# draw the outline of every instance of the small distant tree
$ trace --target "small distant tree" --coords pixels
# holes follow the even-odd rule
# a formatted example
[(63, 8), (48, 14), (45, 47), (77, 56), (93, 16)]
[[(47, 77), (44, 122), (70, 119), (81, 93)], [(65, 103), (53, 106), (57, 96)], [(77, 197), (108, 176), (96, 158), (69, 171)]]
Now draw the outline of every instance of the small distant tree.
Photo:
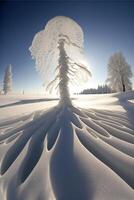
[(9, 65), (8, 65), (5, 71), (4, 81), (3, 88), (4, 94), (6, 94), (11, 93), (12, 89), (12, 68), (11, 64)]
[(0, 96), (2, 93), (2, 89), (1, 85), (2, 85), (0, 81)]
[(132, 75), (131, 66), (126, 62), (125, 58), (121, 52), (120, 52), (112, 55), (109, 60), (108, 67), (108, 77), (107, 82), (108, 84), (113, 90), (118, 91), (122, 91), (124, 92), (132, 89), (132, 84), (130, 78), (131, 80), (133, 73)]
[(0, 96), (2, 93), (2, 89), (0, 87)]

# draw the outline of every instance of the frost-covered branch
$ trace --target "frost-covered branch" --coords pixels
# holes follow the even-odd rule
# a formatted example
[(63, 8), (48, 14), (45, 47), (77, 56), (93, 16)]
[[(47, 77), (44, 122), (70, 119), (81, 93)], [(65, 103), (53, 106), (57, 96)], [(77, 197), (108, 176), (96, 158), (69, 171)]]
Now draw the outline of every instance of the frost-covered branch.
[(70, 96), (69, 91), (69, 86), (74, 87), (74, 83), (77, 87), (77, 83), (79, 83), (79, 88), (84, 82), (88, 81), (91, 74), (85, 65), (82, 64), (82, 61), (85, 61), (83, 50), (83, 32), (80, 26), (73, 20), (67, 17), (58, 16), (54, 18), (47, 23), (44, 30), (36, 34), (33, 40), (32, 45), (30, 49), (32, 57), (36, 60), (37, 70), (42, 75), (44, 82), (45, 88), (50, 91), (50, 92), (59, 88), (60, 98), (60, 103), (71, 104)]
[(108, 65), (108, 77), (107, 82), (112, 89), (116, 91), (127, 91), (132, 89), (132, 84), (130, 79), (132, 78), (132, 74), (131, 67), (126, 61), (122, 53), (118, 52), (120, 53), (116, 53), (110, 57)]

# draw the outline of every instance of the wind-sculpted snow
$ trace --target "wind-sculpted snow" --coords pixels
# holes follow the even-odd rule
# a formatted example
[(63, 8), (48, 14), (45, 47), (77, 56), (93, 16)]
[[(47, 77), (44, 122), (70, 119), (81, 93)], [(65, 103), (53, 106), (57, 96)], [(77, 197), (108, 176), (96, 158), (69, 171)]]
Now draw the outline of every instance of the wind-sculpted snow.
[(123, 112), (119, 112), (93, 109), (84, 109), (71, 106), (58, 105), (46, 111), (37, 111), (25, 116), (12, 119), (8, 121), (4, 121), (0, 123), (0, 141), (1, 159), (0, 198), (6, 200), (47, 200), (51, 199), (64, 200), (87, 200), (91, 199), (98, 200), (116, 199), (121, 200), (132, 200), (134, 196), (133, 190), (134, 186), (134, 175), (133, 171), (134, 167), (134, 129), (133, 125), (129, 123), (127, 114)]

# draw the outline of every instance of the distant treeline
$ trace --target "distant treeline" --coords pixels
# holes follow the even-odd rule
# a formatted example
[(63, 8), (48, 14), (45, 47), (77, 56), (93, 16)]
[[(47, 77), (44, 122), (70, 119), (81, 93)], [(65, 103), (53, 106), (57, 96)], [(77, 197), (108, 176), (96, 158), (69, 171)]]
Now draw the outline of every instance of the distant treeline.
[(105, 84), (106, 85), (98, 85), (98, 86), (97, 90), (96, 88), (85, 89), (79, 94), (99, 94), (112, 93), (116, 91), (114, 91), (109, 87)]

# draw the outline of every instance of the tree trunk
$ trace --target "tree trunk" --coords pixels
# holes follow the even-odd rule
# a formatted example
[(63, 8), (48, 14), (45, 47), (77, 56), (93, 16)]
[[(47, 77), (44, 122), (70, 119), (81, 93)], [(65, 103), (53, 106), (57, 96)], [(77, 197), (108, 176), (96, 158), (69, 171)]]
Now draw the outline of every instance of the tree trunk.
[(58, 49), (59, 47), (59, 67), (60, 65), (59, 72), (59, 80), (60, 78), (59, 85), (60, 101), (61, 104), (70, 105), (72, 105), (69, 93), (68, 82), (69, 82), (68, 73), (69, 68), (68, 63), (68, 58), (66, 53), (64, 47), (65, 40), (64, 39), (60, 39)]
[(125, 92), (126, 91), (125, 86), (123, 83), (123, 92)]
[[(126, 90), (124, 82), (124, 78), (122, 74), (121, 78), (122, 84), (122, 89), (124, 93)], [(121, 72), (120, 73), (121, 75)]]

